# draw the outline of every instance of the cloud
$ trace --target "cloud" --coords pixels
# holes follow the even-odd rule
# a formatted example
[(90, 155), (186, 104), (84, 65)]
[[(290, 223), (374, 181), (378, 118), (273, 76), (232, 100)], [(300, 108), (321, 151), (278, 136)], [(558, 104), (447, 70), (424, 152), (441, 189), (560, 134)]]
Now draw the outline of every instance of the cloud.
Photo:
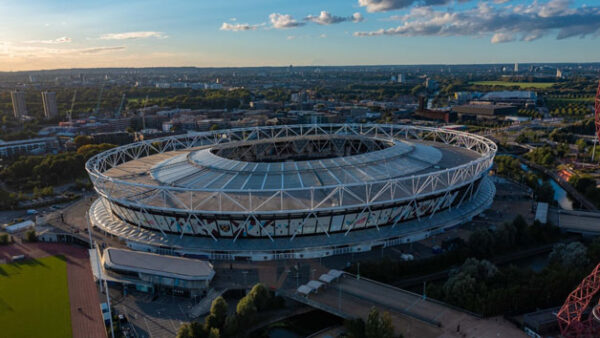
[(364, 18), (361, 13), (357, 12), (352, 15), (352, 21), (356, 23), (364, 21)]
[(492, 43), (518, 40), (525, 41), (533, 41), (548, 35), (555, 35), (557, 39), (563, 39), (571, 37), (584, 37), (591, 35), (598, 34), (600, 30), (600, 6), (584, 6), (577, 8), (571, 8), (572, 1), (566, 0), (551, 0), (544, 2), (533, 1), (533, 3), (513, 6), (509, 5), (492, 6), (484, 2), (480, 2), (477, 7), (461, 11), (438, 11), (430, 7), (413, 7), (407, 15), (395, 17), (403, 23), (396, 27), (365, 32), (355, 32), (354, 36), (373, 36), (386, 35), (409, 36), (467, 36), (482, 37), (492, 35)]
[(273, 13), (268, 16), (273, 27), (274, 28), (279, 29), (292, 28), (301, 26), (305, 25), (305, 23), (299, 22), (292, 17), (292, 16), (288, 14)]
[(34, 46), (10, 43), (8, 42), (0, 42), (0, 54), (7, 56), (10, 58), (28, 58), (32, 59), (47, 58), (55, 58), (58, 56), (73, 56), (85, 54), (96, 54), (114, 51), (124, 50), (127, 47), (121, 46), (103, 46), (84, 48), (60, 48), (41, 46)]
[(514, 35), (507, 33), (497, 33), (493, 35), (491, 39), (491, 43), (500, 43), (511, 42), (515, 40), (515, 39)]
[(164, 39), (168, 37), (161, 32), (149, 31), (139, 31), (135, 32), (111, 33), (102, 35), (100, 38), (102, 40), (125, 40), (136, 39), (153, 38)]
[(68, 43), (72, 42), (72, 39), (69, 37), (64, 36), (55, 39), (47, 40), (33, 40), (25, 41), (25, 43), (32, 44), (57, 44)]
[(355, 23), (360, 22), (364, 20), (363, 16), (358, 12), (353, 14), (352, 16), (346, 17), (335, 16), (330, 13), (326, 11), (321, 11), (318, 16), (309, 15), (303, 20), (316, 23), (322, 25), (327, 25), (339, 23), (348, 21), (355, 22)]
[(258, 24), (254, 25), (246, 24), (238, 24), (240, 23), (234, 24), (233, 24), (225, 22), (221, 25), (220, 30), (227, 31), (233, 31), (237, 32), (238, 31), (242, 31), (255, 30), (262, 26), (264, 26), (264, 24)]
[[(453, 0), (358, 0), (358, 4), (362, 7), (366, 7), (368, 12), (383, 12), (393, 10), (402, 9), (410, 6), (416, 4), (422, 6), (428, 6), (445, 5), (453, 2)], [(466, 2), (470, 0), (458, 0), (458, 2)]]
[(110, 51), (114, 51), (123, 50), (127, 48), (123, 46), (112, 46), (110, 47), (96, 47), (73, 50), (73, 52), (84, 54), (95, 54)]

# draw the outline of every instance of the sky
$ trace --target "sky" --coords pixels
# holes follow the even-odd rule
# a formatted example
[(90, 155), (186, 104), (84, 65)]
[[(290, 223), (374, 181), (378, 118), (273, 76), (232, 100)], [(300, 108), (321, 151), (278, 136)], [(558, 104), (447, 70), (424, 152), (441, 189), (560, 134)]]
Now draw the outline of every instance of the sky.
[(450, 64), (536, 62), (600, 62), (600, 0), (540, 0), (536, 1), (502, 0), (477, 1), (465, 0), (160, 0), (0, 0), (0, 71), (10, 71), (67, 68), (192, 66), (205, 67), (225, 67), (307, 65)]

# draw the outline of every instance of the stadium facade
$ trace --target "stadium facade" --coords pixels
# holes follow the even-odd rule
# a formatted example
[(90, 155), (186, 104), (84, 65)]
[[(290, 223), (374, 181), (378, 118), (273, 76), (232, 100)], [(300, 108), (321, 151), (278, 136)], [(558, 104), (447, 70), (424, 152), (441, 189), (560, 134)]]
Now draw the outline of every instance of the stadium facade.
[(131, 249), (214, 259), (237, 259), (262, 260), (321, 257), (345, 253), (365, 251), (423, 239), (469, 220), (491, 205), (496, 190), (488, 176), (497, 148), (493, 142), (481, 136), (438, 128), (398, 125), (321, 124), (259, 127), (214, 131), (174, 136), (129, 144), (99, 154), (87, 161), (86, 168), (99, 196), (90, 209), (88, 217), (92, 225), (124, 240)]

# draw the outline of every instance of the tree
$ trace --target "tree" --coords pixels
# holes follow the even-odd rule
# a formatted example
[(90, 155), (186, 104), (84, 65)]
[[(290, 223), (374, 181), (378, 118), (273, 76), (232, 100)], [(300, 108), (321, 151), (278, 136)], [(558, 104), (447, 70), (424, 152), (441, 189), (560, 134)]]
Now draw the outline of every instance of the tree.
[(239, 329), (239, 322), (238, 317), (234, 314), (227, 316), (227, 317), (224, 324), (223, 329), (224, 336), (229, 337), (235, 337), (238, 335)]
[(248, 327), (253, 321), (257, 312), (257, 310), (252, 298), (247, 295), (241, 299), (238, 303), (236, 308), (236, 312), (238, 316), (239, 322), (241, 327)]
[(220, 332), (218, 328), (211, 328), (208, 334), (208, 338), (220, 338)]
[(394, 328), (391, 323), (391, 318), (388, 312), (381, 316), (378, 310), (373, 306), (370, 311), (366, 322), (365, 329), (365, 338), (389, 338), (393, 337)]
[(181, 325), (177, 333), (177, 338), (203, 338), (208, 337), (208, 333), (206, 332), (201, 324), (197, 322), (192, 322), (190, 323), (185, 323)]
[(11, 238), (8, 234), (4, 233), (0, 233), (0, 245), (5, 245), (10, 243), (11, 242)]
[(578, 154), (581, 153), (585, 152), (585, 149), (587, 145), (587, 142), (583, 139), (577, 139), (576, 143), (575, 141), (575, 145), (576, 145), (578, 150)]
[(490, 231), (485, 229), (481, 229), (476, 231), (471, 234), (468, 241), (468, 245), (472, 252), (474, 256), (481, 258), (490, 256), (493, 252), (493, 249), (495, 241), (494, 235)]
[(365, 323), (363, 319), (361, 318), (356, 318), (354, 319), (347, 320), (344, 322), (344, 326), (346, 330), (346, 336), (349, 338), (365, 338)]
[(254, 303), (258, 311), (266, 309), (270, 299), (269, 291), (262, 282), (254, 285), (249, 294), (249, 296), (252, 297)]
[(37, 238), (35, 230), (30, 230), (26, 232), (25, 237), (26, 241), (31, 242), (36, 242), (37, 240)]
[(90, 136), (84, 135), (79, 135), (74, 138), (74, 142), (76, 146), (77, 149), (85, 145), (92, 144), (93, 142), (92, 138)]
[(386, 337), (390, 338), (394, 336), (394, 326), (393, 326), (391, 317), (390, 313), (386, 311), (387, 312), (384, 312), (381, 318), (381, 323), (382, 337)]
[(572, 242), (568, 244), (562, 243), (555, 244), (552, 251), (549, 255), (549, 261), (553, 263), (557, 263), (565, 267), (581, 267), (586, 266), (589, 262), (586, 246), (579, 242)]
[(225, 322), (227, 316), (228, 308), (228, 304), (222, 296), (219, 296), (212, 302), (209, 316), (206, 317), (205, 322), (205, 326), (208, 328), (222, 328)]

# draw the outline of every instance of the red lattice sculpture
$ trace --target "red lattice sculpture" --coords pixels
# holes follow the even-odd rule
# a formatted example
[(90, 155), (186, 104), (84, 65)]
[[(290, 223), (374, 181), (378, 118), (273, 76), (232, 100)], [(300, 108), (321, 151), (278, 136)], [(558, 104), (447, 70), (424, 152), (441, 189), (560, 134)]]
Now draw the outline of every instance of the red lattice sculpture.
[(593, 297), (600, 289), (600, 263), (578, 286), (575, 290), (570, 293), (557, 315), (558, 322), (561, 333), (564, 338), (579, 337), (600, 337), (600, 322), (594, 317), (598, 312), (596, 307), (593, 312), (588, 308)]

